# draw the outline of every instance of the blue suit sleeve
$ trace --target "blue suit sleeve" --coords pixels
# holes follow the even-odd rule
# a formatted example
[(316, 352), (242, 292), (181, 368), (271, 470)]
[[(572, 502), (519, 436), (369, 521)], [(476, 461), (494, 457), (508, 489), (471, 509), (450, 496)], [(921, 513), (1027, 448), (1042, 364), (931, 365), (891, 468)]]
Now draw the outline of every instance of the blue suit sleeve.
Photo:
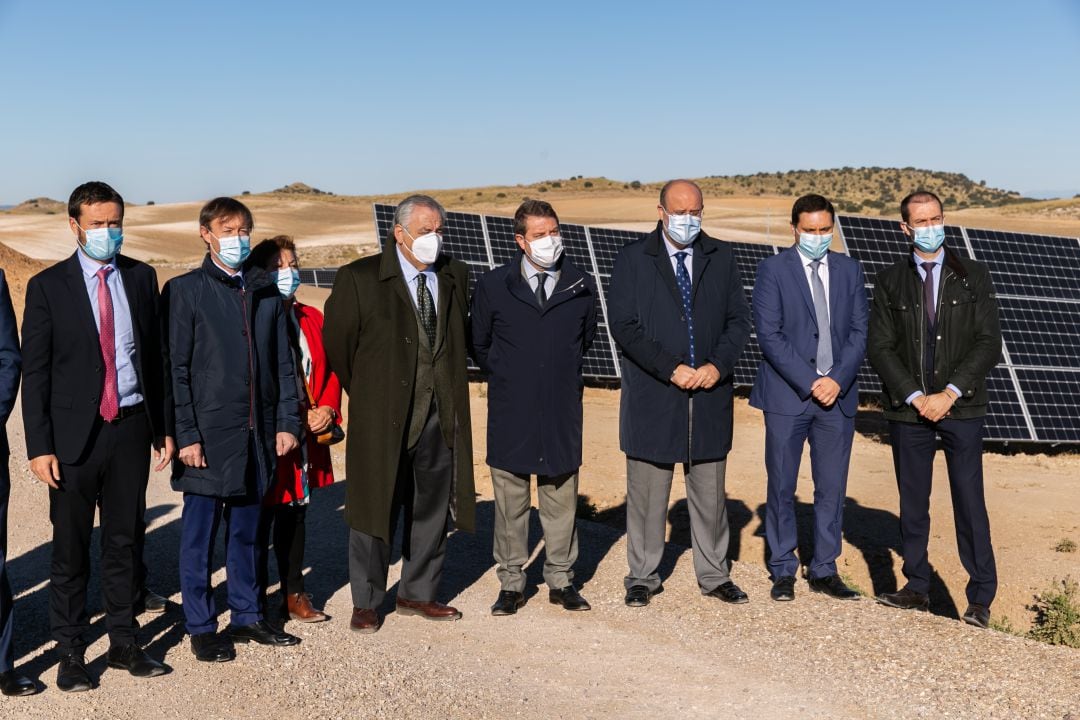
[(783, 301), (779, 281), (772, 263), (767, 260), (760, 263), (752, 295), (752, 307), (758, 342), (764, 358), (770, 365), (797, 393), (802, 400), (809, 398), (812, 385), (819, 377), (813, 366), (796, 352), (784, 330)]
[(17, 394), (21, 370), (21, 359), (15, 315), (4, 271), (0, 268), (0, 426), (6, 423), (13, 409)]
[(299, 438), (301, 429), (299, 412), (300, 400), (298, 396), (298, 386), (295, 367), (286, 324), (285, 312), (282, 303), (275, 303), (275, 324), (278, 389), (275, 423), (275, 432), (285, 432)]

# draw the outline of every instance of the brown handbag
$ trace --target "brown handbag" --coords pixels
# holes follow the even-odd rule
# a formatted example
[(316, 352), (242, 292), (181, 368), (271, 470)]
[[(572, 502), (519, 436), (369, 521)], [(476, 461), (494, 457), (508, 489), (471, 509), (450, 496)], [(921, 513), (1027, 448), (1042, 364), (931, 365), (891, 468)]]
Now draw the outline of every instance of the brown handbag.
[[(331, 446), (341, 442), (345, 439), (345, 432), (335, 420), (325, 432), (316, 436), (316, 442), (321, 445)], [(317, 407), (310, 388), (305, 378), (304, 384), (310, 408)]]

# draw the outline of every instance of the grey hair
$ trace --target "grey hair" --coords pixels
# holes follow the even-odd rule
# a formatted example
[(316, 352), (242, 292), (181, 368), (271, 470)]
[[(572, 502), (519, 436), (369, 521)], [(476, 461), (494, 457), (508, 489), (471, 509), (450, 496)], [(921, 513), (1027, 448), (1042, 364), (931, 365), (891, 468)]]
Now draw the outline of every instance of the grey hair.
[(447, 219), (445, 210), (439, 202), (430, 196), (419, 194), (408, 196), (397, 205), (394, 216), (394, 224), (406, 227), (410, 221), (413, 210), (417, 207), (425, 207), (435, 211), (439, 214), (441, 223), (445, 225)]

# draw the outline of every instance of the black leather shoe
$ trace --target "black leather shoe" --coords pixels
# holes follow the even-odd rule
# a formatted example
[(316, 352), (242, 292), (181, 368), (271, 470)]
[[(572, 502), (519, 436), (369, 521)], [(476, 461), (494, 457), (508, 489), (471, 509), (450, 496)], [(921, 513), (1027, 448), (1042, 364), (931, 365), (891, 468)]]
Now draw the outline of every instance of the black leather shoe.
[(191, 635), (191, 648), (197, 660), (204, 662), (227, 662), (235, 659), (235, 652), (232, 646), (223, 638), (214, 632)]
[(989, 628), (990, 618), (990, 614), (989, 609), (985, 606), (977, 604), (970, 604), (964, 614), (962, 619), (966, 623), (984, 629)]
[(632, 607), (643, 607), (649, 605), (652, 593), (645, 585), (634, 585), (627, 590), (624, 601), (627, 606)]
[(93, 683), (86, 667), (84, 655), (80, 653), (71, 653), (62, 657), (58, 669), (56, 684), (57, 688), (64, 692), (80, 692), (92, 689)]
[(876, 597), (876, 601), (887, 606), (902, 609), (912, 609), (920, 611), (928, 611), (929, 607), (929, 600), (928, 596), (911, 590), (906, 587), (894, 593), (884, 593)]
[(504, 590), (500, 592), (496, 601), (491, 607), (491, 614), (494, 616), (506, 616), (516, 614), (517, 610), (523, 606), (525, 602), (523, 593)]
[(825, 594), (837, 599), (854, 599), (858, 598), (859, 594), (846, 585), (838, 575), (834, 574), (826, 577), (809, 579), (809, 584), (811, 591)]
[(795, 586), (796, 578), (793, 576), (781, 576), (774, 582), (769, 596), (775, 601), (793, 601), (795, 597)]
[(26, 696), (36, 694), (38, 689), (35, 683), (29, 679), (13, 670), (0, 672), (0, 692), (6, 696)]
[(723, 600), (725, 602), (733, 604), (743, 604), (749, 601), (748, 595), (739, 588), (734, 582), (729, 580), (711, 591), (706, 595)]
[(290, 634), (276, 629), (269, 625), (264, 619), (246, 626), (239, 626), (229, 625), (226, 630), (231, 639), (235, 642), (247, 643), (253, 641), (259, 644), (273, 646), (297, 646), (301, 641), (299, 637)]
[(133, 676), (143, 678), (156, 677), (164, 674), (168, 671), (166, 667), (149, 656), (136, 643), (127, 645), (110, 647), (107, 654), (107, 665), (111, 668), (127, 670)]
[(565, 610), (574, 611), (586, 611), (591, 609), (591, 606), (573, 585), (569, 585), (561, 589), (549, 589), (549, 601), (553, 604), (561, 604)]
[(140, 592), (139, 596), (135, 604), (135, 614), (138, 615), (144, 613), (159, 614), (165, 612), (167, 608), (168, 602), (164, 597), (154, 592), (148, 588), (143, 588)]

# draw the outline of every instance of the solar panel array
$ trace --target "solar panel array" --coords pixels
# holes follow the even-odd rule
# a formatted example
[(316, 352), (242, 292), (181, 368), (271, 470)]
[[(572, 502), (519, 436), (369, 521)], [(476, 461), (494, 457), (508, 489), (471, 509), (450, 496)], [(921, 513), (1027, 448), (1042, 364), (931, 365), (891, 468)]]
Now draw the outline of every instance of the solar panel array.
[[(615, 258), (620, 248), (643, 237), (645, 233), (623, 230), (562, 223), (560, 228), (564, 242), (566, 258), (595, 278), (601, 291), (597, 299), (598, 331), (592, 346), (584, 358), (584, 374), (587, 379), (606, 382), (618, 381), (621, 376), (618, 351), (610, 335), (606, 303)], [(449, 255), (466, 263), (470, 271), (470, 291), (480, 274), (517, 258), (518, 249), (514, 239), (512, 218), (449, 212), (443, 242), (444, 251)], [(748, 299), (758, 260), (776, 252), (772, 246), (732, 242)], [(735, 370), (735, 384), (748, 384), (752, 382), (761, 354), (753, 337)], [(391, 231), (395, 206), (376, 203), (374, 207), (377, 234), (381, 242)]]
[[(998, 294), (1004, 346), (1001, 362), (988, 374), (989, 412), (986, 427), (986, 440), (1010, 442), (1080, 443), (1080, 239), (1040, 236), (946, 226), (946, 244), (964, 256), (987, 264)], [(572, 224), (561, 224), (567, 258), (594, 277), (599, 285), (597, 337), (585, 358), (585, 377), (593, 381), (616, 382), (620, 377), (618, 350), (609, 333), (606, 303), (615, 258), (621, 246), (640, 239), (645, 233)], [(480, 274), (517, 258), (511, 218), (449, 211), (443, 251), (469, 265), (471, 293)], [(903, 258), (910, 245), (894, 220), (839, 215), (836, 222), (847, 253), (862, 263), (871, 297), (877, 272)], [(732, 242), (748, 303), (758, 263), (779, 251), (772, 245)], [(734, 371), (735, 385), (752, 385), (762, 353), (753, 334)], [(380, 245), (393, 226), (394, 205), (376, 204), (374, 210)], [(301, 270), (301, 281), (321, 287), (331, 287), (336, 269)], [(868, 395), (879, 391), (882, 384), (868, 362), (859, 371), (860, 389)]]
[[(1000, 362), (987, 376), (989, 404), (985, 439), (1006, 442), (1080, 443), (1080, 239), (946, 226), (946, 244), (964, 256), (986, 264), (997, 292), (1004, 350)], [(904, 258), (910, 245), (896, 221), (840, 215), (838, 225), (849, 254), (862, 263), (867, 276), (868, 291), (872, 293), (876, 272)], [(860, 383), (864, 390), (880, 388), (880, 381), (867, 362), (860, 371)]]

